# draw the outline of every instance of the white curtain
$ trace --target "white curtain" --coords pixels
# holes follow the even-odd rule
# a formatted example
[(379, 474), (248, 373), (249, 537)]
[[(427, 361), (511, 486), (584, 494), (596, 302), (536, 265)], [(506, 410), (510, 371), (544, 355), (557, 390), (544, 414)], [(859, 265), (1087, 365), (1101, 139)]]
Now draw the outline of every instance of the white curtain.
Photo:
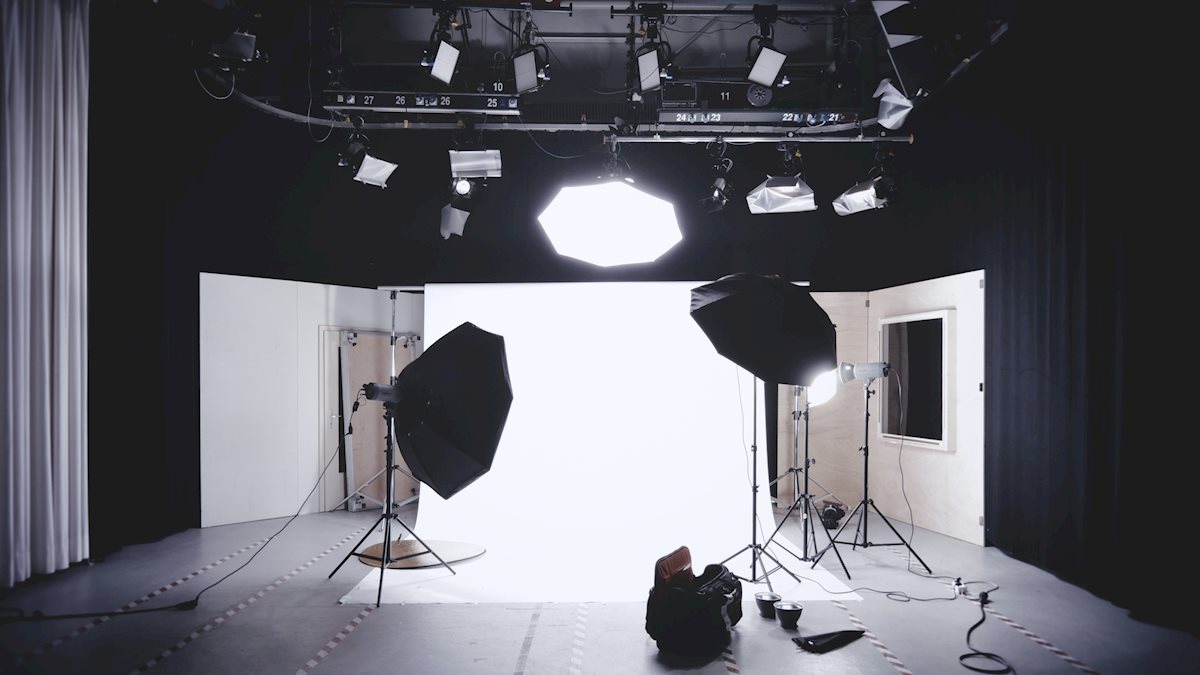
[(87, 490), (87, 236), (88, 0), (0, 0), (0, 226), (0, 404), (0, 587), (8, 587), (35, 574), (53, 573), (89, 556)]

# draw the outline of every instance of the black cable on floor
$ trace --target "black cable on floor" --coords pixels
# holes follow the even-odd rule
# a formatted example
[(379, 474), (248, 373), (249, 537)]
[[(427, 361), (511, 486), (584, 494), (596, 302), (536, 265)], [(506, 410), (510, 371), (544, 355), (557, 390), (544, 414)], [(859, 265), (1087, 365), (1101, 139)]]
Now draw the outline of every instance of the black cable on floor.
[[(979, 604), (981, 615), (981, 619), (969, 628), (966, 635), (966, 644), (971, 651), (958, 657), (961, 665), (969, 670), (980, 673), (999, 675), (1009, 673), (1016, 673), (1015, 669), (1001, 656), (997, 654), (976, 649), (971, 644), (971, 634), (984, 623), (986, 619), (985, 605), (989, 602), (987, 591), (979, 593)], [(967, 662), (972, 659), (989, 661), (998, 665), (996, 667), (975, 666)]]

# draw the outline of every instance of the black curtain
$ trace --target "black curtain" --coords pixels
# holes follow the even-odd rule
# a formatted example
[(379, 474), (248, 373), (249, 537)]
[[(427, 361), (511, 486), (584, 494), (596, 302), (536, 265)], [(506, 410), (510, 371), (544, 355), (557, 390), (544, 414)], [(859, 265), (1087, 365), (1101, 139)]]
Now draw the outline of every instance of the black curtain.
[[(1109, 137), (1116, 121), (1096, 95), (1113, 91), (1102, 46), (1063, 38), (1089, 32), (1082, 16), (1055, 17), (1038, 8), (1019, 16), (1002, 46), (975, 64), (975, 71), (912, 116), (921, 151), (910, 165), (904, 207), (908, 226), (949, 236), (958, 255), (979, 260), (986, 272), (985, 536), (988, 543), (1129, 609), (1133, 617), (1197, 632), (1190, 575), (1173, 543), (1180, 543), (1179, 514), (1196, 512), (1185, 497), (1189, 473), (1177, 470), (1180, 457), (1167, 442), (1150, 441), (1171, 428), (1169, 384), (1154, 389), (1154, 342), (1161, 359), (1172, 342), (1169, 318), (1151, 315), (1149, 298), (1169, 296), (1179, 284), (1160, 272), (1179, 257), (1158, 229), (1171, 227), (1171, 217), (1156, 218), (1152, 203), (1167, 198), (1162, 188), (1148, 189), (1135, 173), (1166, 181), (1166, 172), (1136, 158), (1135, 145)], [(1151, 579), (1183, 581), (1170, 590), (1147, 583)], [(1147, 202), (1133, 210), (1132, 198)]]

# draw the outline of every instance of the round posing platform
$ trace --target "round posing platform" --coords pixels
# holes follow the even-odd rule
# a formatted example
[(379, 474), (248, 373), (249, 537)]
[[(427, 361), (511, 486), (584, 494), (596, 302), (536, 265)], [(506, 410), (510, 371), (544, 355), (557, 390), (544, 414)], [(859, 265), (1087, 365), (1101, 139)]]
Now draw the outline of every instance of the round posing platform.
[[(392, 541), (391, 550), (392, 561), (388, 565), (388, 569), (410, 569), (432, 567), (442, 564), (419, 542), (411, 538)], [(429, 547), (448, 564), (480, 556), (486, 551), (485, 547), (476, 544), (450, 541), (426, 540)], [(366, 547), (361, 553), (365, 556), (382, 557), (383, 542)], [(382, 561), (359, 556), (360, 563), (379, 568)]]

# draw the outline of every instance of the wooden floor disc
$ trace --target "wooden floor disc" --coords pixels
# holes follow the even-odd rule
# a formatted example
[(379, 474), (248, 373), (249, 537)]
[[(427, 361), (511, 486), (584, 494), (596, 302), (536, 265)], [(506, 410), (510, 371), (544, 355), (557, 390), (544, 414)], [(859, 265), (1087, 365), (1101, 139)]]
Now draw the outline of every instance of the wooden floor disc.
[[(420, 542), (412, 539), (400, 539), (392, 542), (391, 551), (392, 560), (388, 565), (389, 569), (423, 568), (437, 566), (441, 564)], [(480, 545), (468, 543), (438, 540), (425, 540), (429, 547), (448, 564), (476, 557), (485, 553), (485, 548)], [(364, 556), (381, 557), (384, 543), (380, 542), (367, 547), (360, 552)], [(381, 561), (365, 557), (358, 557), (361, 563), (375, 567), (381, 567)]]

